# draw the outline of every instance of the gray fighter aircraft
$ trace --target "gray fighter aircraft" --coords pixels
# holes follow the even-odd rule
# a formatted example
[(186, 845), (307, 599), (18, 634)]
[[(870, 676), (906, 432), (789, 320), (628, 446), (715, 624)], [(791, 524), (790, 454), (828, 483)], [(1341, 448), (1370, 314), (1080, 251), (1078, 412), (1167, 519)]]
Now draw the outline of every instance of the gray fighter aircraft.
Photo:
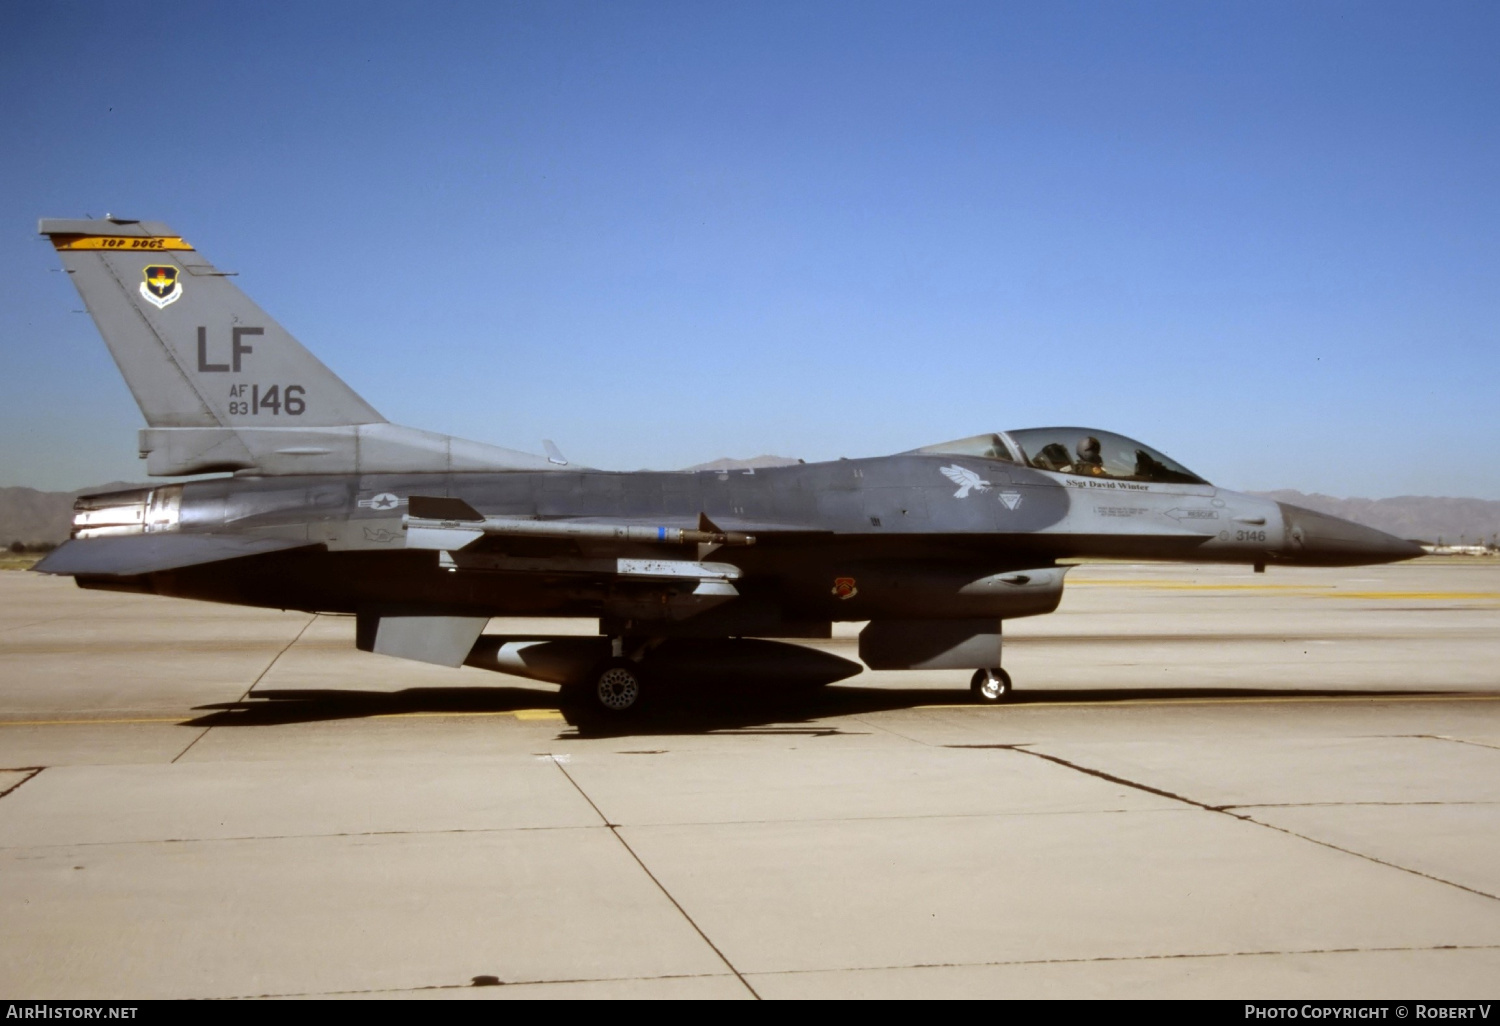
[[(1010, 698), (1012, 681), (1001, 667), (1002, 622), (1056, 609), (1070, 557), (1116, 557), (1247, 564), (1351, 565), (1402, 560), (1421, 554), (1414, 544), (1341, 519), (1217, 487), (1145, 444), (1100, 429), (1065, 427), (993, 432), (886, 456), (751, 470), (618, 473), (571, 466), (550, 441), (539, 456), (390, 424), (166, 224), (115, 219), (41, 220), (146, 418), (139, 448), (150, 476), (230, 475), (78, 499), (72, 538), (36, 566), (43, 573), (72, 575), (80, 586), (356, 616), (359, 649), (453, 667), (466, 664), (560, 684), (575, 709), (605, 717), (628, 714), (671, 676), (702, 678), (733, 668), (820, 684), (861, 672), (853, 662), (773, 639), (828, 638), (834, 621), (863, 621), (858, 654), (873, 669), (973, 669), (972, 692), (980, 703)], [(482, 634), (491, 617), (596, 617), (598, 637), (521, 637)]]

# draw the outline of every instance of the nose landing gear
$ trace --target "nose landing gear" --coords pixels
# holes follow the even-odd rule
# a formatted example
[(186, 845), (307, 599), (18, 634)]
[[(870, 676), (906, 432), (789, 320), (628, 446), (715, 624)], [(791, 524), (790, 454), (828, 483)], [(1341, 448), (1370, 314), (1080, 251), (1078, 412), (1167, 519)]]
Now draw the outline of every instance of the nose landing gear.
[(1008, 673), (1001, 667), (977, 669), (971, 679), (971, 693), (976, 703), (987, 705), (1006, 703), (1011, 700), (1013, 693), (1012, 681)]

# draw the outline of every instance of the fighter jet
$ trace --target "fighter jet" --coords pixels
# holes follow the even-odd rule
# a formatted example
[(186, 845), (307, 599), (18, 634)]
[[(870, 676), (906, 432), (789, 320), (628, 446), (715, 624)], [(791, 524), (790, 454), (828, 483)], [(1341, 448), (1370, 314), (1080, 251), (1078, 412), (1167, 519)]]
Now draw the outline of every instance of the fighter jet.
[[(569, 707), (606, 719), (636, 712), (672, 676), (710, 682), (735, 669), (823, 684), (862, 671), (861, 665), (793, 643), (830, 636), (833, 622), (864, 621), (857, 654), (872, 669), (972, 669), (971, 692), (978, 703), (1006, 702), (1013, 688), (1001, 661), (1003, 621), (1054, 611), (1071, 561), (1096, 557), (1223, 563), (1336, 566), (1399, 561), (1421, 554), (1418, 545), (1344, 520), (1217, 487), (1162, 453), (1116, 433), (1082, 426), (993, 431), (886, 456), (743, 470), (619, 473), (574, 466), (549, 442), (534, 455), (389, 423), (173, 230), (161, 223), (110, 218), (41, 221), (145, 416), (139, 449), (150, 477), (218, 476), (78, 499), (71, 538), (36, 566), (39, 572), (73, 576), (79, 586), (356, 617), (356, 646), (369, 652), (454, 667), (469, 665), (559, 684)], [(598, 636), (546, 637), (483, 634), (494, 617), (578, 617), (597, 621)]]

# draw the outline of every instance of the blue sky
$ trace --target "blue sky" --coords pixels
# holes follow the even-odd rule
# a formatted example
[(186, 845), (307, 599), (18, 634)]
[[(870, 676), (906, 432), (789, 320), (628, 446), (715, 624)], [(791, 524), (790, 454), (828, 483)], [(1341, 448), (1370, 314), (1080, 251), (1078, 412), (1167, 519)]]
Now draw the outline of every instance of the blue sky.
[(34, 236), (37, 216), (123, 215), (170, 222), (392, 421), (534, 451), (549, 436), (575, 461), (610, 469), (673, 468), (726, 455), (867, 456), (1004, 427), (1083, 423), (1139, 437), (1224, 486), (1367, 495), (1500, 495), (1500, 5), (1485, 3), (1001, 3), (568, 3), (282, 5), (57, 3), (0, 5), (0, 360), (0, 484), (67, 489), (143, 473), (133, 451), (141, 417), (50, 248)]

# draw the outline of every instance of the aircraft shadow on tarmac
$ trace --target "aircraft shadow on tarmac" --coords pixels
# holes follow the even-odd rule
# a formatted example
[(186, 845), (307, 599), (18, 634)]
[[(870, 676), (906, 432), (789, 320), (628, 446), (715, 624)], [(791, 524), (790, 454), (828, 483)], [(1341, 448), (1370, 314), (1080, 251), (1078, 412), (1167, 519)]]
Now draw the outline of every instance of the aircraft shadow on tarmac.
[[(580, 715), (568, 709), (561, 710), (568, 724), (585, 737), (742, 732), (822, 736), (863, 732), (827, 722), (830, 718), (943, 705), (971, 704), (969, 690), (871, 688), (843, 685), (798, 689), (766, 685), (687, 690), (666, 694), (625, 721), (601, 721), (598, 715)], [(182, 724), (194, 727), (260, 727), (390, 716), (502, 714), (523, 710), (558, 709), (557, 693), (500, 686), (456, 688), (414, 688), (391, 692), (332, 689), (280, 689), (255, 691), (242, 700), (194, 707), (204, 714)], [(1081, 690), (1028, 689), (994, 711), (1022, 710), (1029, 706), (1105, 705), (1126, 708), (1136, 703), (1167, 700), (1204, 702), (1288, 698), (1368, 699), (1436, 695), (1427, 691), (1225, 688), (1113, 688)]]

